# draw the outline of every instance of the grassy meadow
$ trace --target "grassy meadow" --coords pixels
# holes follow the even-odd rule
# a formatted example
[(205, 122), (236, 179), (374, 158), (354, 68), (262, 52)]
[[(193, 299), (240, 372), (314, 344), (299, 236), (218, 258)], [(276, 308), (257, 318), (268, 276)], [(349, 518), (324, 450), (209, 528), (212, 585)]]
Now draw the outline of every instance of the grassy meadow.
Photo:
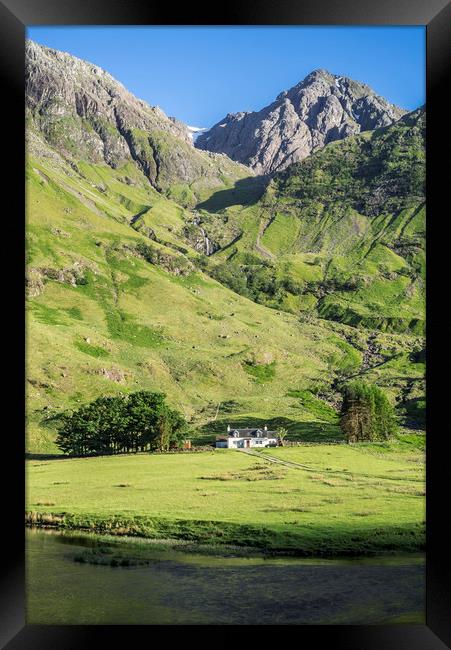
[(27, 520), (29, 524), (88, 530), (96, 533), (190, 540), (199, 543), (250, 546), (272, 551), (294, 552), (301, 555), (358, 555), (390, 551), (397, 552), (422, 550), (424, 546), (425, 499), (424, 494), (424, 435), (404, 434), (392, 442), (353, 445), (337, 444), (312, 444), (258, 451), (252, 455), (232, 450), (214, 450), (210, 452), (155, 454), (78, 459), (32, 460), (27, 462)]

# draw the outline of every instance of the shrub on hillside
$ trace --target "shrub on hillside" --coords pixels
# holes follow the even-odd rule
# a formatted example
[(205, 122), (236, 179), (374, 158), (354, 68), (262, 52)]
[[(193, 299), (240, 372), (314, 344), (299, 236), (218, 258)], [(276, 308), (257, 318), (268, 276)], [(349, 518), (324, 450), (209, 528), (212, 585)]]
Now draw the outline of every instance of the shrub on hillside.
[(355, 442), (387, 439), (396, 432), (397, 424), (394, 410), (384, 393), (378, 386), (366, 384), (362, 381), (355, 381), (346, 385), (343, 390), (343, 401), (341, 411), (341, 425), (349, 443)]

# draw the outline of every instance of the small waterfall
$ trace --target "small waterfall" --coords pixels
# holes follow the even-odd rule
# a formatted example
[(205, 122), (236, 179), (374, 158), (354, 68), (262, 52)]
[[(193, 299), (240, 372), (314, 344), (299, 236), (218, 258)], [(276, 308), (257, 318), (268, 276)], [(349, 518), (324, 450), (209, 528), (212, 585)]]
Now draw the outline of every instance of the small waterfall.
[(211, 247), (211, 243), (204, 229), (200, 227), (201, 232), (204, 238), (204, 240), (206, 255), (209, 256), (210, 254)]
[(199, 220), (197, 217), (193, 218), (192, 223), (198, 227), (204, 239), (204, 243), (206, 256), (210, 255), (212, 251), (212, 245), (210, 240), (205, 230), (200, 226)]

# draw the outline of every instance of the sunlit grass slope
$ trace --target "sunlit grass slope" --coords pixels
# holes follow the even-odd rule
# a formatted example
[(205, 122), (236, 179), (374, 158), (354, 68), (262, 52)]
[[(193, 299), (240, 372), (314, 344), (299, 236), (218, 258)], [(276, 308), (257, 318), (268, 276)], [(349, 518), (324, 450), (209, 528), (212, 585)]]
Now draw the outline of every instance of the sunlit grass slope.
[[(72, 167), (49, 148), (39, 160), (29, 157), (27, 171), (28, 352), (27, 356), (28, 450), (34, 452), (55, 452), (53, 415), (102, 395), (144, 389), (165, 391), (172, 405), (182, 410), (191, 422), (193, 439), (211, 441), (228, 423), (282, 425), (288, 428), (290, 438), (335, 440), (341, 438), (336, 416), (324, 422), (309, 402), (301, 400), (298, 392), (321, 387), (327, 392), (339, 375), (360, 372), (368, 337), (350, 327), (316, 319), (301, 319), (294, 313), (274, 310), (238, 295), (199, 270), (201, 256), (185, 237), (185, 226), (193, 216), (189, 211), (155, 190), (131, 162), (116, 169), (84, 162)], [(386, 383), (392, 399), (398, 396), (408, 380), (421, 381), (424, 365), (411, 362), (412, 339), (400, 335), (378, 334), (378, 340), (387, 357), (376, 373), (378, 382), (392, 376)], [(286, 266), (294, 277), (308, 273), (314, 278), (314, 267), (300, 260)], [(157, 258), (150, 261), (140, 253), (139, 245), (151, 246)], [(385, 364), (395, 364), (391, 373), (385, 373)]]
[[(183, 209), (146, 187), (138, 185), (129, 204), (124, 199), (130, 186), (116, 179), (133, 174), (130, 168), (112, 171), (83, 165), (84, 178), (63, 167), (30, 160), (27, 175), (27, 245), (29, 292), (27, 327), (28, 348), (27, 367), (29, 420), (27, 448), (31, 451), (54, 452), (52, 415), (64, 408), (72, 408), (99, 395), (142, 389), (166, 391), (170, 402), (203, 426), (219, 413), (216, 423), (233, 411), (235, 418), (283, 418), (289, 425), (316, 419), (286, 392), (306, 387), (311, 380), (328, 375), (330, 359), (347, 364), (351, 348), (323, 325), (300, 323), (293, 315), (277, 312), (239, 296), (189, 265), (197, 255), (192, 248), (186, 255), (167, 245), (171, 236), (175, 237)], [(145, 209), (157, 220), (161, 230), (169, 224), (166, 243), (150, 241), (130, 225), (130, 215)], [(138, 242), (150, 243), (163, 255), (161, 264), (151, 264), (135, 252)], [(259, 382), (246, 365), (271, 364), (274, 371), (268, 381)], [(93, 181), (98, 177), (107, 189), (102, 193)], [(220, 405), (231, 402), (225, 410)]]

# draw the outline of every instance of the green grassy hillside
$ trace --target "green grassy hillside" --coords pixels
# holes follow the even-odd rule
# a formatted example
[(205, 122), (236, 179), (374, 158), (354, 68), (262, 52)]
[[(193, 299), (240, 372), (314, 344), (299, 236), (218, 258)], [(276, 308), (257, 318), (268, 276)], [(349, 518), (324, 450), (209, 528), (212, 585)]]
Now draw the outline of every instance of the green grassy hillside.
[[(301, 162), (292, 165), (272, 179), (262, 197), (244, 206), (228, 205), (223, 192), (223, 203), (217, 208), (232, 232), (241, 235), (215, 256), (216, 266), (212, 270), (216, 277), (241, 293), (264, 304), (294, 313), (309, 312), (325, 319), (382, 331), (422, 334), (424, 330), (425, 253), (424, 249), (425, 221), (425, 153), (424, 148), (425, 112), (420, 110), (406, 116), (392, 126), (352, 137), (330, 144)], [(211, 199), (206, 205), (212, 209), (214, 203)]]
[[(27, 243), (29, 304), (27, 325), (28, 347), (27, 370), (29, 410), (28, 450), (52, 451), (53, 430), (51, 416), (63, 408), (74, 407), (99, 395), (145, 387), (166, 391), (172, 403), (185, 411), (187, 417), (202, 417), (203, 424), (213, 417), (210, 411), (229, 412), (238, 395), (246, 397), (233, 407), (241, 415), (257, 413), (262, 417), (273, 417), (279, 409), (286, 417), (286, 387), (298, 388), (303, 382), (327, 369), (327, 357), (336, 352), (336, 345), (325, 337), (323, 345), (313, 355), (309, 350), (316, 332), (312, 326), (303, 327), (291, 316), (277, 313), (237, 295), (197, 270), (193, 263), (199, 255), (187, 246), (185, 254), (178, 250), (185, 211), (156, 192), (130, 168), (115, 170), (82, 164), (82, 177), (70, 168), (29, 159), (27, 175)], [(158, 234), (168, 245), (153, 241), (133, 228), (132, 215), (143, 210), (158, 221)], [(270, 358), (277, 368), (269, 385), (260, 384), (247, 371), (247, 362), (264, 364)], [(282, 404), (275, 408), (270, 398), (275, 387)], [(131, 187), (117, 179), (127, 175), (137, 183)], [(152, 264), (143, 256), (151, 244), (154, 257)]]
[[(348, 374), (378, 372), (386, 381), (392, 398), (411, 396), (413, 380), (421, 383), (423, 363), (408, 360), (413, 344), (421, 348), (421, 342), (401, 335), (378, 334), (372, 344), (377, 350), (378, 371), (365, 364), (369, 342), (367, 333), (324, 320), (306, 319), (256, 303), (227, 288), (201, 271), (205, 257), (193, 247), (186, 229), (195, 214), (153, 189), (140, 171), (130, 162), (117, 169), (83, 162), (71, 166), (49, 149), (49, 158), (27, 159), (27, 247), (28, 277), (27, 355), (28, 451), (42, 453), (55, 452), (53, 416), (63, 409), (73, 408), (100, 395), (145, 388), (165, 391), (171, 404), (181, 409), (191, 422), (194, 440), (209, 441), (229, 423), (264, 423), (287, 426), (291, 437), (341, 440), (336, 413), (317, 409), (327, 401), (335, 403), (334, 381)], [(384, 366), (396, 364), (390, 372)]]

